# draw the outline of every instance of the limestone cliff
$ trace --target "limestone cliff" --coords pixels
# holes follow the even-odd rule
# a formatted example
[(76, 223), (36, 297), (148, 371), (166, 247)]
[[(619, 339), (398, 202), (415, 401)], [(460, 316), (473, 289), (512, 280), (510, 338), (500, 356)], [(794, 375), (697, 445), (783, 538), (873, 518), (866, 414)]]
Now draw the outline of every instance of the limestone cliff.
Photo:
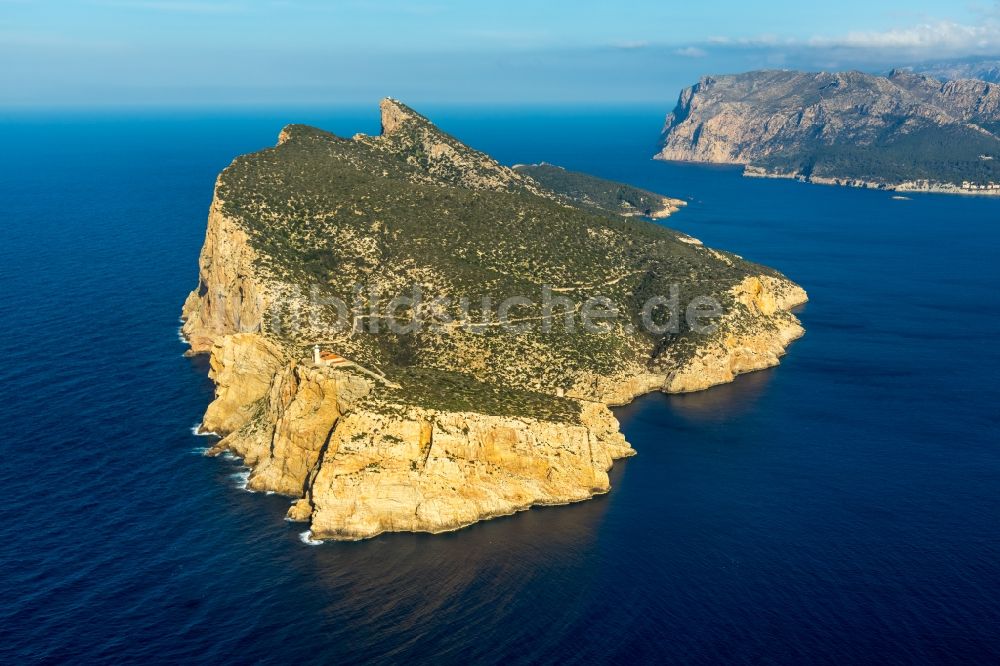
[(267, 287), (255, 277), (256, 251), (249, 245), (247, 233), (239, 224), (224, 213), (221, 201), (217, 195), (211, 204), (205, 243), (201, 252), (198, 288), (189, 295), (182, 308), (183, 334), (191, 346), (191, 351), (197, 353), (208, 352), (217, 337), (231, 333), (260, 331), (264, 313), (268, 305)]
[(356, 371), (317, 367), (285, 357), (280, 349), (259, 335), (242, 333), (220, 337), (211, 350), (211, 376), (217, 386), (216, 399), (208, 406), (202, 427), (222, 437), (209, 453), (232, 451), (252, 468), (247, 487), (301, 498), (289, 509), (290, 520), (310, 522), (313, 538), (350, 539), (370, 537), (385, 531), (445, 531), (540, 504), (556, 504), (582, 500), (609, 490), (608, 472), (614, 459), (634, 454), (609, 409), (599, 402), (582, 403), (577, 423), (562, 423), (533, 418), (426, 409), (398, 403), (391, 393), (374, 399), (375, 382)]
[(764, 71), (704, 78), (681, 93), (663, 128), (658, 159), (747, 165), (748, 175), (767, 175), (796, 178), (812, 182), (914, 190), (978, 193), (1000, 192), (1000, 148), (1000, 87), (980, 80), (941, 81), (897, 69), (884, 77), (857, 72), (811, 73), (788, 71)]
[[(699, 390), (773, 364), (802, 329), (790, 309), (805, 301), (805, 292), (780, 274), (619, 210), (579, 201), (559, 186), (508, 168), (444, 134), (414, 111), (390, 99), (383, 103), (383, 135), (343, 139), (303, 125), (284, 128), (275, 147), (237, 159), (219, 176), (201, 258), (198, 284), (183, 306), (184, 332), (193, 353), (210, 353), (210, 374), (217, 391), (200, 427), (221, 437), (210, 452), (232, 451), (251, 468), (247, 488), (290, 496), (289, 520), (308, 522), (313, 539), (359, 539), (390, 531), (444, 531), (537, 505), (579, 501), (609, 490), (608, 471), (614, 459), (634, 454), (607, 405), (622, 404), (645, 392)], [(621, 305), (621, 315), (597, 330), (541, 325), (546, 306), (522, 297), (514, 319), (526, 327), (508, 331), (486, 307), (515, 295), (561, 298), (557, 319), (580, 314), (585, 299), (605, 298)], [(671, 330), (645, 330), (638, 312), (651, 298), (670, 293), (680, 302), (709, 297), (723, 308), (716, 326), (704, 331), (683, 321)], [(442, 299), (444, 314), (416, 301), (402, 307), (409, 324), (427, 324), (402, 333), (391, 329), (386, 305), (413, 286)]]

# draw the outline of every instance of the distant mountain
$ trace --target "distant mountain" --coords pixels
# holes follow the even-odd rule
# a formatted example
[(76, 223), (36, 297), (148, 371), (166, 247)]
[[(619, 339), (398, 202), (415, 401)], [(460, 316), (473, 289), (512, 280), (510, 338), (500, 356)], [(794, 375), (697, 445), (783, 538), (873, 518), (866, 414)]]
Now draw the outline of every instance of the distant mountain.
[(809, 73), (793, 71), (757, 71), (737, 75), (706, 77), (682, 92), (663, 129), (658, 159), (743, 164), (748, 175), (796, 178), (812, 182), (908, 190), (929, 190), (951, 192), (999, 192), (1000, 158), (1000, 86), (985, 81), (965, 79), (945, 82), (905, 70), (894, 70), (884, 77), (854, 71), (838, 73)]
[(907, 68), (914, 72), (927, 75), (942, 80), (976, 79), (992, 83), (1000, 83), (1000, 57), (990, 59), (969, 59), (942, 61), (917, 65)]

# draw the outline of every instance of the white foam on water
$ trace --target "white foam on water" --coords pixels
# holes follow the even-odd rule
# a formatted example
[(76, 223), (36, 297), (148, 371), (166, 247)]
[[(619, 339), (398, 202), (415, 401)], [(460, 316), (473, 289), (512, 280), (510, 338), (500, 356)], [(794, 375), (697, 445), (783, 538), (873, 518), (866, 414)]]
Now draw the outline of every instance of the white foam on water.
[(230, 475), (230, 478), (234, 479), (236, 487), (247, 492), (255, 492), (248, 489), (248, 483), (251, 470), (248, 468), (245, 469)]
[(196, 436), (210, 436), (219, 437), (218, 433), (211, 431), (201, 431), (201, 423), (198, 423), (191, 427), (191, 432)]
[(210, 447), (194, 447), (189, 451), (193, 454), (203, 456), (210, 450)]
[(307, 530), (300, 533), (299, 538), (301, 542), (307, 545), (314, 546), (322, 545), (323, 541), (313, 539), (311, 530)]
[(183, 326), (177, 328), (177, 336), (179, 341), (183, 344), (187, 345), (189, 342), (183, 333)]

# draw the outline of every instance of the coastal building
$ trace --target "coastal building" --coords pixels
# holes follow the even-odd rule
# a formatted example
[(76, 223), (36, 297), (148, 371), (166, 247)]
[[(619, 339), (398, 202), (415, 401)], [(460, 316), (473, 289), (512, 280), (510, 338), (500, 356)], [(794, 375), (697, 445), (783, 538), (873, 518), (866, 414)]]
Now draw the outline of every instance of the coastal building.
[(350, 363), (347, 359), (335, 353), (327, 351), (322, 351), (320, 355), (321, 362), (327, 365), (335, 366)]
[(315, 365), (334, 366), (340, 366), (351, 363), (347, 359), (331, 351), (321, 349), (319, 345), (313, 346), (313, 362)]

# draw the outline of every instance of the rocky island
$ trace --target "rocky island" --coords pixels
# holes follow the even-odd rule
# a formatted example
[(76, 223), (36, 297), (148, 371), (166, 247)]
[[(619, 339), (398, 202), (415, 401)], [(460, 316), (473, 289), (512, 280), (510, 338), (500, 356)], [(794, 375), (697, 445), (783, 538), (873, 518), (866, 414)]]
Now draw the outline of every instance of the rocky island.
[(744, 165), (747, 176), (792, 178), (815, 183), (859, 186), (902, 191), (929, 191), (969, 194), (1000, 194), (1000, 86), (986, 81), (969, 79), (945, 81), (903, 70), (894, 70), (884, 77), (855, 71), (838, 73), (785, 71), (757, 71), (742, 74), (702, 78), (697, 84), (682, 91), (675, 109), (667, 117), (656, 159)]
[[(609, 408), (651, 391), (690, 392), (732, 380), (737, 374), (776, 365), (788, 344), (804, 332), (790, 309), (806, 300), (805, 292), (781, 274), (634, 215), (677, 207), (664, 197), (577, 174), (508, 168), (441, 131), (421, 115), (395, 100), (385, 99), (381, 135), (342, 138), (312, 127), (293, 124), (282, 129), (276, 146), (237, 158), (217, 178), (196, 287), (183, 305), (183, 335), (193, 353), (210, 354), (210, 374), (217, 391), (199, 427), (220, 437), (209, 453), (233, 452), (251, 468), (248, 489), (286, 494), (292, 501), (287, 518), (307, 523), (311, 539), (361, 539), (389, 531), (446, 531), (537, 505), (575, 502), (608, 491), (611, 461), (633, 454)], [(715, 304), (712, 326), (695, 323), (704, 304)], [(574, 320), (596, 310), (601, 324), (587, 328)]]

